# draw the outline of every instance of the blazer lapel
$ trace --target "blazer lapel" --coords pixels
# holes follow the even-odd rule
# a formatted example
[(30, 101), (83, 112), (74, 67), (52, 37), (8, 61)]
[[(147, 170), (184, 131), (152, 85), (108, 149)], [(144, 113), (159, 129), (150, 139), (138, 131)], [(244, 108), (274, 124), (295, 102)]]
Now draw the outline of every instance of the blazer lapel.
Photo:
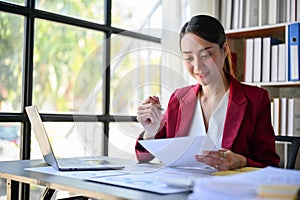
[(248, 102), (242, 89), (242, 85), (233, 78), (231, 76), (230, 81), (230, 91), (229, 102), (226, 116), (224, 130), (223, 134), (222, 147), (227, 149), (231, 149), (232, 146), (235, 139), (237, 135), (247, 109)]
[(199, 84), (198, 84), (194, 86), (179, 98), (180, 104), (180, 110), (181, 114), (180, 117), (181, 117), (180, 121), (180, 125), (176, 134), (177, 137), (186, 136), (188, 135), (190, 126), (192, 121), (193, 116), (195, 111), (195, 107), (197, 102), (197, 96), (200, 86)]

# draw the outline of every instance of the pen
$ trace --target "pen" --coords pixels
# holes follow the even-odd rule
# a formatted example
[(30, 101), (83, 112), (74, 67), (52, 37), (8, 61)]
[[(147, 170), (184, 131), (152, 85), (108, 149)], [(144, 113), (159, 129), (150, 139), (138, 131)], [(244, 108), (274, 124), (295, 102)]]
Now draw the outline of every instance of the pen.
[[(160, 106), (157, 106), (157, 108), (158, 110), (163, 111), (165, 109)], [(139, 101), (139, 105), (143, 105), (143, 102), (141, 101)]]

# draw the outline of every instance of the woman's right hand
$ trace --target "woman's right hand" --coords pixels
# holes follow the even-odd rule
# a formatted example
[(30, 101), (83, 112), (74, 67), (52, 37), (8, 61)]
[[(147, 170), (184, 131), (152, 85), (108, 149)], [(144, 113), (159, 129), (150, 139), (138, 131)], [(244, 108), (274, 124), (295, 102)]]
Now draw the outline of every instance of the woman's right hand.
[(137, 117), (138, 122), (144, 127), (145, 131), (144, 135), (144, 139), (153, 139), (155, 135), (158, 131), (160, 127), (161, 117), (162, 119), (161, 112), (161, 105), (158, 97), (156, 96), (150, 96), (145, 100), (144, 100), (138, 108)]

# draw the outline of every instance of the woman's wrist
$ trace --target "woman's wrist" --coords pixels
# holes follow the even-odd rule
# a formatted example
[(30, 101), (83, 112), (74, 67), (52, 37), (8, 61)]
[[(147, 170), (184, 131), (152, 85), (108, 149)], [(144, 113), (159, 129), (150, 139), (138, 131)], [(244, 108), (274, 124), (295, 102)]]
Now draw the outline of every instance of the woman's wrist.
[(156, 134), (157, 133), (150, 133), (146, 131), (145, 131), (143, 135), (143, 140), (145, 140), (154, 139)]
[(142, 138), (145, 140), (150, 139), (155, 139), (155, 135), (163, 129), (165, 122), (164, 120), (161, 120), (159, 126), (157, 130), (153, 131), (145, 130), (145, 131)]

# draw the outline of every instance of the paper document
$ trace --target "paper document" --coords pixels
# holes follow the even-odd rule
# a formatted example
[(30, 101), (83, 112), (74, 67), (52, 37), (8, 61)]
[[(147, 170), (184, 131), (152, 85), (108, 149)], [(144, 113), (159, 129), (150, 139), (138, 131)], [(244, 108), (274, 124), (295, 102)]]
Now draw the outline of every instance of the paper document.
[(170, 194), (184, 192), (188, 192), (192, 190), (193, 182), (197, 179), (204, 177), (211, 176), (210, 173), (203, 173), (203, 171), (199, 170), (172, 168), (166, 167), (159, 170), (147, 173), (141, 174), (132, 173), (134, 174), (126, 174), (118, 176), (104, 177), (94, 177), (85, 179), (89, 181), (103, 183), (120, 186), (141, 190), (162, 194)]
[(199, 162), (195, 160), (195, 155), (202, 154), (202, 151), (210, 151), (214, 150), (214, 151), (218, 150), (218, 149), (211, 140), (210, 137), (204, 136), (189, 136), (185, 137), (179, 137), (163, 139), (145, 140), (140, 140), (139, 143), (153, 155), (159, 159), (163, 163), (167, 166), (174, 167), (185, 167), (207, 169), (213, 169), (209, 165)]
[(82, 171), (59, 171), (50, 166), (45, 166), (47, 167), (42, 167), (26, 168), (25, 170), (41, 173), (48, 174), (50, 174), (58, 176), (75, 178), (83, 180), (88, 178), (105, 177), (109, 176), (107, 177), (122, 175), (127, 173), (121, 170), (100, 170), (92, 171), (94, 170)]
[(125, 168), (118, 170), (77, 171), (64, 171), (66, 172), (59, 171), (50, 166), (30, 168), (26, 168), (26, 170), (40, 173), (45, 174), (49, 174), (57, 176), (66, 177), (95, 182), (125, 187), (152, 192), (162, 194), (170, 194), (184, 192), (191, 192), (193, 183), (196, 179), (212, 175), (208, 171), (204, 172), (200, 170), (192, 169), (188, 169), (168, 168), (161, 164), (151, 163), (145, 163), (143, 164), (129, 164), (125, 165)]
[[(263, 169), (250, 172), (246, 172), (235, 175), (223, 176), (215, 176), (207, 178), (202, 178), (201, 180), (197, 180), (194, 185), (193, 193), (189, 196), (188, 200), (196, 200), (200, 198), (207, 199), (239, 200), (242, 199), (255, 199), (255, 198), (263, 195), (267, 197), (267, 195), (273, 196), (279, 199), (283, 196), (288, 196), (292, 189), (296, 187), (300, 188), (300, 170), (295, 170), (283, 169), (272, 167), (267, 167)], [(295, 191), (290, 195), (295, 195), (297, 192), (297, 188)], [(277, 188), (281, 185), (281, 191)], [(293, 199), (292, 197), (287, 199)]]

